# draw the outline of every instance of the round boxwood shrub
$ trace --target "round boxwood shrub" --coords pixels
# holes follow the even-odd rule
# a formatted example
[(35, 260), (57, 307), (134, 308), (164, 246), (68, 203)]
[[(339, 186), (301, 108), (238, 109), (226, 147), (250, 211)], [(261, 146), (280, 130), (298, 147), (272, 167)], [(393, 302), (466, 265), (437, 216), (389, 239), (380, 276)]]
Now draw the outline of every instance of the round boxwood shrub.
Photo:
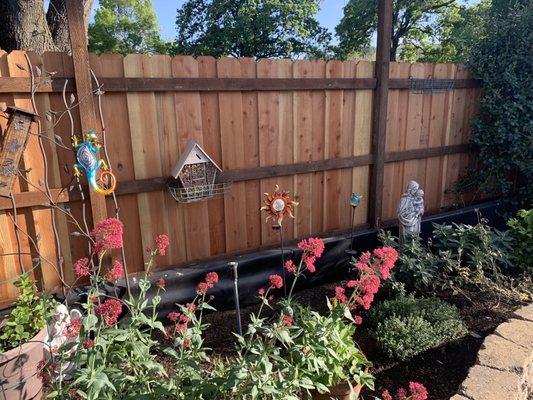
[(410, 297), (405, 297), (400, 299), (386, 301), (376, 306), (369, 314), (368, 318), (371, 325), (371, 333), (381, 350), (389, 357), (404, 360), (448, 342), (458, 339), (467, 333), (467, 329), (460, 317), (457, 308), (437, 298), (417, 299)]

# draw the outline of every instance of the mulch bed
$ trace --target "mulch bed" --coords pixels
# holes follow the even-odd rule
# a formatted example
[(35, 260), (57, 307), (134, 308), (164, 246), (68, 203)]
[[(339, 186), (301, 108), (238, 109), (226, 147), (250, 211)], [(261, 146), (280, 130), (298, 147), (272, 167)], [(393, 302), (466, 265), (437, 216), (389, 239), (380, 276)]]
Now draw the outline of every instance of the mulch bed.
[[(498, 325), (507, 320), (515, 309), (523, 303), (498, 296), (491, 292), (471, 290), (465, 293), (469, 299), (462, 295), (445, 292), (436, 293), (438, 297), (457, 306), (463, 319), (471, 333), (460, 340), (426, 352), (404, 362), (400, 362), (389, 359), (379, 351), (364, 325), (356, 333), (355, 340), (373, 365), (371, 372), (376, 377), (376, 392), (364, 391), (363, 397), (370, 398), (374, 395), (378, 395), (387, 388), (391, 393), (399, 387), (406, 387), (410, 381), (419, 381), (427, 387), (431, 400), (447, 400), (454, 395), (467, 375), (469, 368), (475, 364), (477, 353), (485, 337), (492, 333)], [(223, 311), (205, 315), (205, 321), (211, 325), (205, 333), (206, 345), (216, 353), (230, 355), (234, 348), (234, 337), (232, 332), (236, 330), (235, 311)], [(297, 294), (298, 301), (319, 311), (326, 311), (326, 296), (332, 297), (335, 284), (331, 283), (305, 290)], [(251, 306), (242, 309), (242, 319), (245, 326), (249, 322), (251, 313), (257, 312), (258, 306)]]

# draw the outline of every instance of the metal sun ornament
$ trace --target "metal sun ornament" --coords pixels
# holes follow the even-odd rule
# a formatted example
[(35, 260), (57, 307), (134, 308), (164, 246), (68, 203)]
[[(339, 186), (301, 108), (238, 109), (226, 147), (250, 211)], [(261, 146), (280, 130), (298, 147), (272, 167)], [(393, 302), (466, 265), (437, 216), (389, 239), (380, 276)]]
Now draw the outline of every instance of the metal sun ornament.
[(265, 196), (264, 203), (260, 210), (267, 212), (266, 222), (270, 219), (275, 220), (281, 227), (284, 216), (287, 215), (292, 218), (294, 218), (293, 212), (293, 207), (298, 205), (298, 202), (293, 201), (289, 196), (289, 192), (280, 190), (279, 185), (276, 185), (274, 192), (272, 194), (264, 193)]

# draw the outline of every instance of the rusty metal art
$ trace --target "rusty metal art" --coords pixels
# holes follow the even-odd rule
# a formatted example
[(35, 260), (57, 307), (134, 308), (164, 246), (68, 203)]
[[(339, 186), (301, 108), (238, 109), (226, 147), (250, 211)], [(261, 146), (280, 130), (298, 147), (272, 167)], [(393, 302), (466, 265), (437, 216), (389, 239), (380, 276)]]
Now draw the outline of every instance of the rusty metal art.
[(285, 215), (289, 215), (289, 217), (294, 218), (292, 211), (294, 206), (298, 205), (298, 203), (292, 200), (289, 195), (289, 192), (285, 191), (281, 191), (277, 184), (274, 191), (272, 194), (265, 193), (264, 205), (260, 209), (261, 211), (265, 211), (267, 214), (266, 222), (270, 219), (277, 221), (278, 225), (281, 226), (283, 219)]
[(36, 115), (32, 112), (14, 107), (8, 107), (7, 111), (10, 115), (6, 131), (0, 144), (0, 196), (9, 197), (15, 180), (18, 173), (18, 166), (29, 137), (32, 128), (32, 124), (36, 121)]

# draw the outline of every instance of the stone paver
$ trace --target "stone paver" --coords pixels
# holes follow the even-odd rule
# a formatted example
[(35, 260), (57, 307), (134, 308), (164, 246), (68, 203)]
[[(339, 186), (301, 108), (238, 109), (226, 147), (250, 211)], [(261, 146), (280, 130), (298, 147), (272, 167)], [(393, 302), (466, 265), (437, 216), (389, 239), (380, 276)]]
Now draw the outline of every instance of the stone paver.
[(514, 312), (514, 315), (520, 319), (523, 319), (528, 320), (533, 322), (533, 303), (529, 305), (524, 307)]
[(533, 349), (533, 322), (513, 319), (508, 322), (501, 324), (495, 331), (495, 333), (529, 350)]
[(521, 378), (516, 374), (492, 369), (484, 366), (476, 365), (470, 369), (467, 379), (462, 384), (458, 393), (472, 400), (517, 400), (522, 398)]
[(533, 351), (529, 351), (525, 348), (514, 343), (500, 336), (495, 335), (491, 335), (486, 338), (478, 355), (478, 364), (505, 371), (516, 373), (526, 378), (528, 368), (533, 358)]
[(457, 394), (458, 395), (455, 395), (448, 400), (469, 400), (469, 399), (461, 395)]

